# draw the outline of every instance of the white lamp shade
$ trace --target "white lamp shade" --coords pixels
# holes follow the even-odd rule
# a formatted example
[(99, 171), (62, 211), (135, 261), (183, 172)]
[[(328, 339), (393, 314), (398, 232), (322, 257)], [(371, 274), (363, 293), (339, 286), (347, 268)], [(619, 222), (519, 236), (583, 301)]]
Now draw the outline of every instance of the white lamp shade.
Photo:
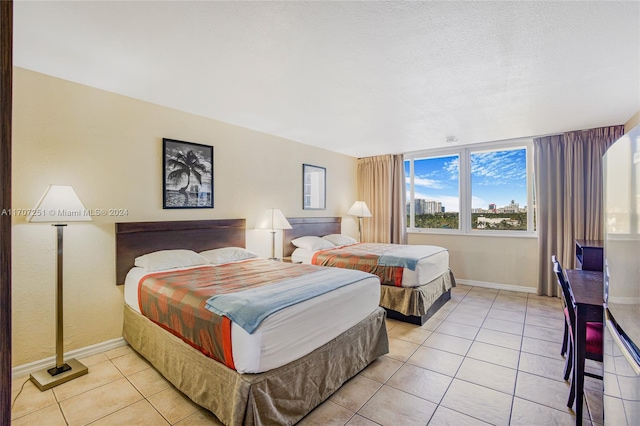
[(372, 217), (372, 215), (364, 201), (356, 201), (348, 211), (347, 214), (359, 217)]
[(80, 200), (76, 193), (71, 186), (55, 185), (50, 185), (47, 190), (33, 209), (27, 218), (27, 222), (49, 222), (62, 223), (71, 222), (92, 221), (91, 216)]
[(260, 229), (282, 230), (283, 229), (293, 229), (283, 214), (279, 209), (267, 209), (257, 222), (255, 228)]

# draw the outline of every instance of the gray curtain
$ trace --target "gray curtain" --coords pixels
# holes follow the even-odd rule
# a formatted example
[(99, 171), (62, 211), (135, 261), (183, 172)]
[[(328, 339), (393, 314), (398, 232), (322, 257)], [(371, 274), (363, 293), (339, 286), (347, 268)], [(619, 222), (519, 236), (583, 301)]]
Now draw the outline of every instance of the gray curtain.
[(372, 217), (363, 219), (362, 242), (395, 243), (406, 244), (406, 220), (405, 207), (406, 193), (403, 154), (397, 155), (386, 155), (362, 158), (358, 160), (357, 176), (358, 180), (358, 199), (364, 201), (371, 211)]
[(564, 134), (534, 139), (534, 167), (536, 194), (536, 207), (539, 248), (539, 281), (537, 291), (539, 295), (557, 296), (559, 294), (550, 259), (551, 255), (556, 255), (565, 270), (576, 267), (574, 239), (588, 239), (599, 240), (603, 238), (602, 210), (603, 193), (602, 188), (602, 157), (608, 147), (624, 133), (624, 126), (609, 127), (569, 132)]

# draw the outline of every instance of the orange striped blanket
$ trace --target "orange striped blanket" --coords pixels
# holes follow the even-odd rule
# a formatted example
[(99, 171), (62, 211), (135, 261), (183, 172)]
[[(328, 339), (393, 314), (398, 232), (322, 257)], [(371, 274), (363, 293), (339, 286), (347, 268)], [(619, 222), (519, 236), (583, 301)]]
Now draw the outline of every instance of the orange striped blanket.
[(315, 266), (275, 262), (262, 259), (253, 259), (248, 261), (233, 263), (217, 266), (205, 266), (179, 271), (169, 271), (150, 274), (141, 279), (138, 290), (140, 311), (144, 316), (183, 340), (206, 355), (235, 370), (232, 353), (231, 330), (231, 322), (228, 318), (214, 314), (205, 308), (206, 302), (211, 296), (270, 285), (286, 279), (300, 276), (316, 270)]

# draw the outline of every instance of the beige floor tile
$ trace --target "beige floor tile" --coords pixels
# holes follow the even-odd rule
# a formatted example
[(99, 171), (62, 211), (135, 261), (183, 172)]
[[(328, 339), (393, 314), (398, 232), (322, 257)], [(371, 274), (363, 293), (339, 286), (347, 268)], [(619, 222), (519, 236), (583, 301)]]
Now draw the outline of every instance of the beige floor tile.
[[(435, 318), (433, 317), (429, 319), (419, 328), (430, 331), (435, 331), (439, 325), (443, 322), (443, 318)], [(447, 319), (448, 317), (450, 315), (447, 315)]]
[(212, 413), (204, 409), (200, 409), (195, 413), (175, 424), (177, 426), (224, 426), (222, 422), (215, 417)]
[(492, 318), (497, 319), (514, 322), (523, 323), (525, 322), (525, 316), (526, 316), (525, 312), (516, 312), (508, 310), (492, 307), (492, 308), (487, 315), (487, 318)]
[(61, 402), (60, 406), (66, 419), (71, 426), (76, 425), (84, 425), (122, 409), (142, 399), (142, 395), (124, 378), (86, 392)]
[(519, 371), (516, 381), (516, 392), (514, 396), (553, 408), (565, 412), (570, 412), (566, 405), (569, 394), (569, 383), (546, 378), (521, 371)]
[(487, 362), (509, 368), (517, 369), (520, 353), (519, 351), (502, 347), (481, 342), (475, 341), (471, 347), (467, 354), (467, 358), (471, 358)]
[(492, 309), (499, 309), (509, 311), (516, 313), (522, 314), (526, 313), (527, 308), (525, 304), (521, 304), (513, 303), (510, 301), (495, 301), (493, 305), (492, 304)]
[(558, 321), (562, 321), (564, 317), (563, 311), (560, 305), (556, 307), (542, 306), (535, 306), (527, 305), (527, 314), (539, 316), (545, 316), (553, 320), (554, 319)]
[(507, 296), (525, 298), (525, 299), (528, 297), (529, 293), (516, 291), (504, 290), (499, 290), (498, 296)]
[(109, 359), (105, 354), (106, 353), (100, 353), (94, 355), (78, 359), (82, 364), (88, 367), (110, 360)]
[(25, 374), (23, 375), (14, 377), (13, 376), (11, 380), (12, 392), (17, 392), (21, 390), (24, 384), (30, 380), (30, 378), (29, 374)]
[(125, 345), (120, 347), (104, 352), (104, 355), (108, 357), (106, 358), (112, 359), (135, 352), (129, 345)]
[(536, 326), (554, 329), (563, 329), (564, 325), (564, 318), (552, 318), (545, 316), (535, 315), (531, 313), (527, 313), (525, 323)]
[(589, 389), (585, 389), (585, 395), (587, 403), (583, 408), (585, 410), (588, 408), (590, 415), (594, 422), (600, 424), (604, 424), (603, 392), (595, 391)]
[(401, 425), (406, 426), (427, 424), (437, 406), (433, 403), (385, 385), (357, 412), (362, 416), (382, 425)]
[(456, 378), (505, 393), (511, 395), (514, 393), (517, 370), (466, 357), (456, 375)]
[(427, 400), (434, 403), (438, 404), (441, 400), (450, 384), (453, 379), (448, 376), (432, 371), (408, 364), (406, 364), (395, 373), (387, 383), (387, 385), (394, 388), (411, 394)]
[(473, 315), (465, 313), (459, 313), (454, 310), (448, 317), (447, 315), (447, 321), (469, 325), (477, 327), (481, 326), (484, 320), (484, 316)]
[(151, 365), (140, 355), (134, 352), (128, 354), (114, 358), (110, 361), (126, 376), (139, 372), (143, 370), (151, 367)]
[(377, 426), (378, 424), (357, 414), (353, 417), (352, 417), (346, 425), (347, 426)]
[(557, 342), (562, 343), (563, 335), (563, 328), (554, 329), (543, 327), (536, 326), (529, 324), (525, 324), (524, 332), (524, 336), (537, 339), (544, 340), (552, 342)]
[(385, 325), (387, 330), (387, 332), (391, 331), (393, 328), (402, 323), (399, 321), (387, 318), (385, 321)]
[(562, 303), (561, 299), (557, 297), (543, 296), (531, 295), (528, 299), (528, 306), (545, 306), (557, 309), (557, 307), (561, 309)]
[(403, 362), (397, 360), (389, 357), (383, 356), (375, 360), (365, 369), (358, 374), (360, 375), (366, 377), (379, 383), (385, 383), (403, 364)]
[(58, 401), (63, 401), (92, 389), (94, 389), (111, 382), (124, 378), (124, 377), (111, 361), (108, 360), (91, 366), (87, 374), (53, 388), (53, 391)]
[(441, 403), (442, 406), (495, 425), (507, 425), (509, 421), (512, 400), (512, 396), (481, 386), (463, 381), (455, 378), (453, 382), (447, 391)]
[(552, 359), (538, 355), (523, 352), (520, 357), (519, 370), (548, 378), (553, 380), (564, 381), (564, 368), (565, 364), (563, 360)]
[(477, 419), (458, 412), (442, 406), (439, 406), (428, 424), (430, 426), (484, 426), (490, 424)]
[(107, 416), (100, 419), (90, 426), (111, 426), (116, 425), (139, 426), (145, 426), (150, 425), (159, 426), (170, 425), (147, 400), (142, 400), (126, 407)]
[(413, 354), (420, 345), (395, 338), (389, 337), (389, 353), (385, 356), (404, 362)]
[(173, 424), (191, 415), (201, 408), (189, 399), (189, 398), (173, 387), (170, 387), (162, 391), (153, 395), (147, 399), (163, 417)]
[(500, 304), (507, 303), (505, 304), (526, 306), (527, 304), (527, 299), (525, 298), (515, 296), (501, 295), (499, 294), (494, 301)]
[(473, 341), (466, 339), (436, 332), (435, 332), (422, 344), (425, 346), (453, 353), (464, 356), (468, 351)]
[(297, 425), (300, 426), (344, 426), (354, 415), (354, 413), (338, 405), (331, 401), (326, 401), (317, 407), (300, 421)]
[(560, 355), (562, 345), (561, 341), (556, 342), (537, 339), (524, 336), (522, 343), (522, 352), (524, 352), (539, 355), (564, 362), (564, 357)]
[(514, 399), (510, 424), (514, 426), (525, 425), (529, 426), (534, 425), (547, 425), (570, 426), (575, 424), (575, 416), (567, 411), (562, 411), (542, 405), (516, 397)]
[(129, 380), (143, 396), (148, 397), (168, 388), (172, 386), (158, 371), (153, 368), (149, 368), (133, 374), (127, 377)]
[(481, 304), (472, 302), (465, 299), (451, 312), (453, 313), (464, 314), (485, 317), (491, 308), (492, 302), (490, 301), (484, 302)]
[(436, 332), (453, 336), (460, 337), (466, 339), (473, 340), (479, 331), (479, 327), (462, 324), (448, 321), (446, 319), (437, 327)]
[(380, 388), (382, 384), (362, 376), (358, 375), (348, 381), (329, 398), (333, 402), (353, 412), (357, 412)]
[(520, 323), (508, 321), (492, 318), (486, 318), (481, 328), (487, 329), (504, 332), (521, 336), (523, 333), (524, 325)]
[(436, 349), (422, 346), (416, 351), (407, 362), (409, 364), (414, 365), (452, 377), (455, 375), (464, 358), (462, 356), (443, 351)]
[(421, 344), (431, 335), (432, 331), (427, 330), (423, 329), (416, 325), (410, 324), (401, 324), (393, 328), (394, 329), (389, 332), (388, 336), (418, 344)]
[(67, 424), (58, 405), (59, 404), (53, 404), (24, 416), (17, 419), (11, 419), (11, 426), (31, 426), (35, 425), (58, 426), (66, 426)]
[(481, 328), (476, 338), (476, 342), (477, 341), (494, 345), (504, 347), (515, 350), (520, 350), (521, 342), (522, 338), (521, 336), (494, 330), (484, 329)]
[(15, 395), (11, 401), (14, 401), (11, 414), (11, 419), (16, 419), (25, 415), (42, 409), (51, 405), (56, 404), (56, 401), (52, 390), (50, 389), (43, 392), (38, 389), (34, 383), (29, 380), (27, 380), (24, 384), (22, 391), (16, 390)]
[(495, 296), (499, 293), (499, 289), (488, 288), (484, 287), (472, 286), (468, 294), (471, 295), (480, 295)]

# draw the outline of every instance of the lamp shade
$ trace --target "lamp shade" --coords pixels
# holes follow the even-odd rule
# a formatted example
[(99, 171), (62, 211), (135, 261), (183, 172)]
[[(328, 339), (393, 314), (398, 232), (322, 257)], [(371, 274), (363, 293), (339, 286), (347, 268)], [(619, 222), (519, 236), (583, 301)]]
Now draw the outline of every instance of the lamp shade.
[(260, 229), (282, 230), (283, 229), (293, 229), (283, 214), (279, 209), (267, 209), (257, 222), (255, 228)]
[(76, 193), (71, 186), (57, 185), (50, 185), (44, 194), (36, 205), (32, 210), (27, 218), (27, 222), (51, 222), (62, 223), (71, 222), (92, 221), (91, 216), (80, 200)]
[(372, 217), (372, 215), (364, 201), (356, 201), (348, 211), (347, 214), (359, 217)]

